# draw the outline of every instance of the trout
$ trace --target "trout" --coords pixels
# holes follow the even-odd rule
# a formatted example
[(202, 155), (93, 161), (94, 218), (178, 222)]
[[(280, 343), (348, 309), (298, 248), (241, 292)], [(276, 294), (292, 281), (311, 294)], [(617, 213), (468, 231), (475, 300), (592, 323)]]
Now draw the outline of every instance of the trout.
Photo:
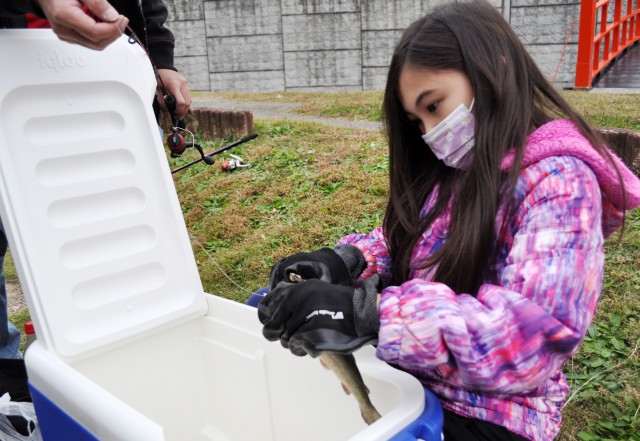
[(364, 382), (356, 363), (355, 358), (352, 354), (340, 354), (335, 352), (325, 351), (320, 353), (319, 359), (322, 366), (333, 371), (342, 384), (343, 389), (347, 394), (351, 394), (357, 400), (363, 420), (369, 425), (378, 420), (381, 416), (372, 403), (369, 398), (369, 391)]
[[(354, 397), (358, 403), (364, 421), (369, 425), (378, 420), (381, 416), (372, 403), (369, 398), (369, 390), (364, 383), (362, 376), (356, 364), (355, 357), (351, 354), (344, 354), (328, 351), (322, 351), (319, 356), (320, 363), (324, 368), (332, 370), (341, 382), (343, 390)], [(305, 280), (300, 275), (293, 273), (289, 273), (288, 278), (291, 283), (299, 283)]]

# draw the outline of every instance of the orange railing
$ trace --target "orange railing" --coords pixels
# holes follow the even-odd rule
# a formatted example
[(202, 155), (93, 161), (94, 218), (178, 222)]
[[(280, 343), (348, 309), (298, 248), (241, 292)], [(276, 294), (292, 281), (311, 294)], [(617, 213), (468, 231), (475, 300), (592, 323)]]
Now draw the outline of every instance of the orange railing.
[[(581, 0), (580, 23), (575, 83), (576, 88), (591, 88), (594, 79), (602, 70), (626, 49), (640, 40), (640, 0), (632, 0)], [(613, 16), (611, 18), (609, 8), (612, 3), (614, 4)], [(627, 7), (622, 7), (625, 2)]]

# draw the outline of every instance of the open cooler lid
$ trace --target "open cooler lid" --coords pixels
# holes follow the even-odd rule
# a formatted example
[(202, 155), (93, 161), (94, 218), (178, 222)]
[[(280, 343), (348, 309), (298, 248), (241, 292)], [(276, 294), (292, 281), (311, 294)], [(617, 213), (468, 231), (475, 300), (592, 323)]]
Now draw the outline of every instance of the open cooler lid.
[(0, 58), (4, 60), (0, 85), (0, 184), (1, 214), (29, 309), (40, 341), (49, 350), (66, 359), (81, 357), (158, 327), (205, 314), (206, 302), (187, 231), (151, 105), (157, 83), (145, 51), (124, 36), (103, 51), (95, 51), (63, 42), (50, 30), (0, 30)]

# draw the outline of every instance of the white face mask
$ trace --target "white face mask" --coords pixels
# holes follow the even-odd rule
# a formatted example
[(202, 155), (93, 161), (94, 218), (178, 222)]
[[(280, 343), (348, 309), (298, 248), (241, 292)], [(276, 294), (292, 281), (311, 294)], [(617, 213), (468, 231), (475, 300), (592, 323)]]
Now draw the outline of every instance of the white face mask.
[(449, 167), (464, 169), (468, 167), (471, 163), (472, 155), (467, 155), (474, 145), (475, 118), (471, 112), (474, 102), (473, 100), (468, 110), (464, 104), (461, 104), (431, 130), (421, 137), (438, 159), (442, 160)]

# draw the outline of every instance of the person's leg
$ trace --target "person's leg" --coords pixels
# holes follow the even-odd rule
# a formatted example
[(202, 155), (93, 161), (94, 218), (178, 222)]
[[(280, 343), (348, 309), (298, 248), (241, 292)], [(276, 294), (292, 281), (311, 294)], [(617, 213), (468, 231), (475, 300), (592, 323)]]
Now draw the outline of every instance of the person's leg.
[(7, 240), (1, 220), (0, 221), (0, 358), (8, 359), (17, 358), (21, 358), (19, 350), (20, 342), (21, 338), (20, 333), (15, 326), (8, 321), (7, 295), (3, 267), (8, 245)]
[(514, 433), (510, 432), (502, 426), (497, 425), (480, 420), (465, 418), (443, 408), (444, 418), (443, 432), (444, 434), (444, 441), (527, 441), (526, 439)]

